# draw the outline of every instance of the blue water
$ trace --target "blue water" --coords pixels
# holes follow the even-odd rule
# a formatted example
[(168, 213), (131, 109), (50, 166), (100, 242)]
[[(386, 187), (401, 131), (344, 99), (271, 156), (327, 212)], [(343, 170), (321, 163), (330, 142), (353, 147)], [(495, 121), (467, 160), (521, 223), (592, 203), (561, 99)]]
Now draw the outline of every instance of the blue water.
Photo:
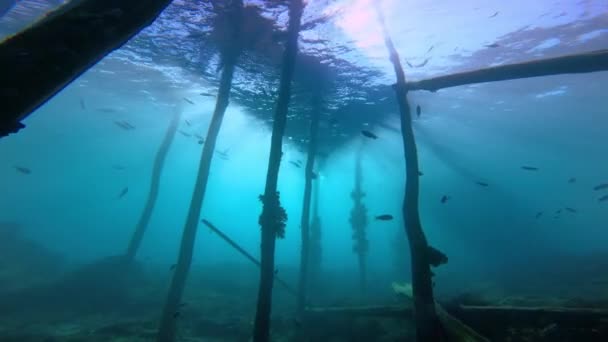
[[(579, 75), (564, 75), (458, 87), (433, 93), (411, 92), (409, 102), (422, 107), (422, 115), (413, 121), (420, 159), (420, 215), (429, 243), (447, 254), (450, 262), (434, 270), (438, 298), (470, 291), (500, 293), (506, 297), (523, 295), (585, 297), (600, 301), (608, 295), (602, 288), (577, 286), (605, 281), (608, 270), (602, 256), (606, 256), (608, 201), (598, 201), (608, 190), (592, 190), (595, 185), (608, 182), (606, 89), (608, 72)], [(17, 285), (21, 276), (27, 284), (35, 278), (36, 254), (48, 250), (65, 258), (60, 267), (67, 270), (124, 252), (147, 199), (153, 161), (172, 116), (180, 112), (181, 120), (162, 172), (160, 195), (137, 258), (160, 280), (153, 298), (161, 303), (171, 267), (175, 262), (197, 172), (202, 146), (195, 135), (205, 137), (215, 102), (200, 92), (217, 93), (216, 76), (201, 76), (192, 70), (207, 48), (199, 45), (200, 56), (185, 56), (165, 48), (169, 38), (155, 33), (170, 31), (184, 37), (178, 28), (166, 26), (182, 2), (170, 6), (161, 20), (80, 77), (25, 120), (25, 130), (0, 140), (0, 221), (17, 224), (16, 233), (37, 245), (24, 245), (22, 253), (33, 255), (30, 261), (0, 251), (0, 266), (7, 270), (0, 277)], [(383, 300), (392, 296), (390, 281), (410, 282), (409, 253), (401, 212), (405, 185), (404, 159), (397, 105), (388, 86), (394, 76), (358, 42), (349, 47), (358, 48), (357, 63), (382, 74), (368, 84), (344, 83), (326, 94), (320, 132), (322, 148), (329, 155), (315, 166), (322, 229), (323, 269), (334, 299), (356, 298), (358, 268), (349, 221), (357, 151), (361, 148), (363, 201), (368, 210), (368, 281), (373, 293)], [(263, 109), (263, 101), (276, 102), (276, 93), (260, 94), (260, 83), (276, 89), (277, 78), (250, 78), (250, 71), (237, 68), (234, 94), (219, 134), (216, 151), (225, 151), (226, 159), (215, 153), (201, 216), (215, 224), (255, 256), (259, 256), (261, 204), (257, 197), (264, 191), (270, 145), (272, 109)], [(568, 25), (557, 21), (547, 27), (516, 30), (494, 37), (510, 48), (505, 51), (470, 51), (456, 57), (441, 47), (454, 42), (438, 42), (434, 58), (451, 62), (411, 72), (421, 78), (498, 62), (522, 60), (550, 56), (607, 47), (607, 32), (596, 29), (607, 22), (601, 3), (592, 3), (588, 13), (567, 18), (594, 35), (581, 36), (582, 32), (560, 35), (563, 44), (546, 44), (547, 36), (568, 33)], [(284, 143), (278, 189), (288, 216), (285, 239), (277, 241), (276, 260), (278, 272), (295, 284), (300, 252), (300, 220), (304, 187), (304, 169), (293, 166), (289, 161), (306, 161), (307, 117), (306, 91), (296, 90)], [(208, 267), (221, 267), (229, 274), (232, 264), (252, 271), (249, 287), (256, 288), (257, 269), (202, 224), (195, 244), (193, 279)], [(125, 131), (114, 122), (126, 120), (136, 128)], [(392, 221), (374, 220), (374, 215), (393, 214)], [(360, 130), (372, 130), (378, 139), (362, 137)], [(501, 14), (517, 16), (516, 9), (503, 8)], [(386, 98), (369, 98), (377, 87)], [(324, 25), (342, 27), (335, 18)], [(21, 173), (16, 167), (28, 168), (32, 173)], [(275, 305), (291, 305), (287, 298)], [(535, 171), (521, 169), (525, 165), (536, 167)], [(342, 109), (353, 103), (352, 113)], [(164, 64), (162, 50), (170, 56)], [(357, 73), (356, 63), (347, 72)], [(160, 49), (146, 49), (146, 42)], [(424, 54), (429, 47), (416, 46)], [(506, 29), (499, 23), (496, 33)], [(129, 192), (119, 198), (125, 186)], [(8, 12), (0, 6), (0, 16)], [(547, 11), (560, 12), (548, 5)], [(444, 194), (451, 198), (442, 204)], [(584, 266), (573, 261), (586, 260)]]

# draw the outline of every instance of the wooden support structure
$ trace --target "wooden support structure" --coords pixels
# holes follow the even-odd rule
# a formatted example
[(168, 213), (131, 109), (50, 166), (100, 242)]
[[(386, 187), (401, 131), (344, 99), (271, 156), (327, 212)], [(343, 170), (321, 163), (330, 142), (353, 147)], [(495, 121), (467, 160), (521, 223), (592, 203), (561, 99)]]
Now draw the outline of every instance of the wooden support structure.
[[(320, 181), (318, 181), (313, 183), (312, 207), (310, 229), (310, 241), (309, 260), (310, 266), (309, 270), (310, 278), (309, 284), (312, 291), (318, 291), (321, 284), (320, 284), (322, 264), (322, 257), (323, 253), (322, 248), (322, 223), (319, 214), (319, 187)], [(322, 169), (322, 160), (321, 158), (317, 164), (317, 172)]]
[(157, 152), (152, 169), (151, 182), (146, 204), (134, 231), (125, 255), (125, 260), (129, 262), (133, 261), (138, 251), (149, 223), (159, 194), (160, 182), (162, 171), (166, 157), (179, 125), (181, 115), (180, 111), (173, 113), (171, 120), (159, 149)]
[(408, 90), (405, 77), (398, 54), (393, 44), (385, 24), (380, 5), (376, 3), (378, 17), (384, 36), (385, 41), (396, 76), (397, 82), (394, 88), (399, 106), (406, 170), (406, 186), (402, 210), (404, 218), (406, 232), (410, 246), (412, 277), (414, 310), (416, 329), (416, 338), (418, 342), (436, 342), (445, 340), (445, 333), (436, 313), (432, 278), (430, 266), (433, 261), (430, 247), (427, 242), (421, 223), (419, 213), (419, 170), (417, 149), (412, 126), (411, 110), (407, 97)]
[(317, 151), (317, 138), (319, 127), (320, 109), (320, 94), (314, 94), (312, 101), (314, 102), (312, 109), (310, 127), (309, 142), (307, 159), (305, 167), (305, 183), (303, 199), (303, 203), (300, 226), (301, 230), (301, 245), (300, 266), (298, 288), (297, 313), (301, 315), (305, 307), (307, 300), (307, 293), (309, 282), (310, 226), (310, 213), (312, 189), (312, 185), (314, 174), (315, 158)]
[(369, 245), (366, 234), (367, 220), (367, 209), (362, 200), (365, 195), (361, 188), (362, 178), (361, 160), (362, 156), (362, 146), (357, 151), (355, 163), (355, 185), (353, 190), (351, 193), (351, 198), (353, 201), (353, 208), (351, 209), (349, 222), (350, 222), (352, 230), (353, 246), (353, 251), (356, 255), (359, 268), (359, 283), (361, 292), (364, 293), (366, 288), (367, 278), (366, 256), (367, 256)]
[(150, 24), (172, 0), (151, 0), (147, 1), (123, 0), (82, 0), (72, 2), (53, 11), (23, 31), (0, 42), (0, 73), (4, 82), (0, 86), (0, 101), (2, 108), (0, 115), (0, 137), (14, 133), (24, 126), (19, 122), (44, 103), (109, 53), (120, 47), (142, 29)]
[[(203, 219), (201, 222), (207, 226), (211, 230), (236, 250), (257, 266), (261, 267), (261, 262), (253, 256), (222, 231), (207, 220)], [(298, 296), (298, 293), (286, 282), (276, 275), (275, 274), (275, 279), (279, 285), (280, 285), (289, 293), (296, 297)]]
[(298, 40), (301, 23), (301, 19), (304, 5), (302, 0), (291, 0), (289, 10), (289, 22), (286, 42), (282, 65), (281, 77), (271, 139), (271, 145), (265, 189), (264, 193), (260, 198), (263, 204), (263, 209), (259, 219), (261, 227), (261, 267), (259, 288), (253, 335), (253, 342), (268, 342), (270, 338), (270, 319), (274, 273), (276, 237), (283, 237), (287, 218), (287, 214), (280, 204), (279, 194), (277, 190), (278, 176), (282, 154), (282, 143), (287, 118), (287, 114), (291, 93), (291, 86), (298, 50)]
[(516, 324), (529, 325), (540, 320), (547, 322), (559, 324), (566, 324), (576, 326), (586, 326), (608, 321), (608, 309), (593, 308), (545, 307), (541, 306), (533, 307), (509, 306), (476, 306), (460, 305), (452, 311), (460, 317), (468, 321), (475, 322), (497, 322), (494, 324)]
[(471, 71), (442, 76), (414, 82), (407, 82), (406, 86), (408, 91), (419, 90), (425, 90), (434, 92), (440, 89), (464, 85), (507, 80), (563, 74), (587, 73), (601, 71), (608, 71), (608, 49), (604, 49), (585, 53), (569, 55), (552, 58), (534, 60), (526, 62), (497, 66)]
[(222, 62), (222, 70), (216, 104), (208, 130), (201, 154), (197, 176), (187, 217), (183, 231), (178, 258), (162, 313), (160, 325), (157, 337), (157, 342), (174, 342), (177, 326), (176, 313), (179, 308), (192, 260), (195, 240), (205, 193), (208, 181), (209, 173), (217, 139), (225, 112), (229, 102), (229, 98), (235, 66), (241, 51), (239, 42), (241, 17), (243, 6), (242, 0), (237, 0), (232, 2), (223, 15), (231, 19), (234, 41), (228, 42), (220, 47)]
[(305, 309), (305, 317), (309, 318), (321, 316), (333, 316), (331, 315), (346, 317), (360, 317), (364, 316), (383, 317), (397, 317), (407, 319), (413, 319), (413, 308), (402, 305), (396, 306), (356, 306), (350, 307), (346, 306), (334, 307), (313, 307)]
[[(308, 319), (338, 317), (379, 317), (405, 319), (414, 319), (414, 309), (410, 306), (400, 305), (398, 306), (364, 306), (342, 307), (315, 307), (306, 309), (304, 317)], [(449, 338), (449, 341), (460, 342), (488, 342), (490, 341), (450, 314), (442, 308), (440, 304), (436, 303), (436, 310)]]

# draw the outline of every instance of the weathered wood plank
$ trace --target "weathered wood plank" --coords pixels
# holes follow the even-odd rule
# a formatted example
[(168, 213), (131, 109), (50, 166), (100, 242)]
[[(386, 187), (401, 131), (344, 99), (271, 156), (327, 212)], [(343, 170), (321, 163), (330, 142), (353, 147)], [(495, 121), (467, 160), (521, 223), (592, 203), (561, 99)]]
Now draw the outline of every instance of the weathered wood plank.
[(564, 74), (587, 73), (601, 71), (608, 71), (608, 49), (603, 49), (586, 53), (569, 55), (552, 58), (534, 60), (526, 62), (497, 66), (471, 71), (436, 77), (419, 81), (407, 82), (407, 88), (409, 91), (418, 90), (425, 90), (434, 92), (440, 89), (470, 84), (482, 83), (516, 79)]

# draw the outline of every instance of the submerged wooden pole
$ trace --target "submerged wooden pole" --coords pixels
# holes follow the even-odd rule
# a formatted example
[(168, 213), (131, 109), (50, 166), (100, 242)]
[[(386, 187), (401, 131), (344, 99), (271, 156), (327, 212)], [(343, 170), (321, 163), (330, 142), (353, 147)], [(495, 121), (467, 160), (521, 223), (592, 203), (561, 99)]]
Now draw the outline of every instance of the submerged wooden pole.
[(191, 263), (196, 235), (200, 214), (208, 179), (213, 154), (218, 134), (228, 101), (234, 69), (235, 60), (225, 59), (215, 110), (208, 131), (201, 156), (197, 178), (182, 236), (178, 258), (169, 290), (163, 310), (157, 340), (159, 342), (169, 342), (174, 341), (176, 329), (176, 316), (181, 300)]
[(406, 183), (405, 196), (402, 209), (404, 218), (406, 232), (410, 247), (411, 258), (414, 314), (416, 326), (416, 338), (418, 342), (433, 342), (445, 340), (445, 334), (436, 313), (430, 264), (436, 262), (430, 258), (440, 252), (429, 247), (421, 225), (418, 206), (419, 194), (419, 173), (417, 149), (412, 127), (411, 111), (407, 98), (407, 87), (405, 77), (398, 54), (388, 33), (379, 4), (375, 4), (386, 45), (395, 71), (397, 81), (395, 88), (396, 95), (399, 106), (401, 126), (406, 164)]
[(608, 71), (608, 49), (603, 49), (586, 53), (569, 55), (552, 58), (534, 60), (526, 62), (503, 65), (465, 72), (432, 78), (424, 80), (406, 83), (408, 90), (426, 90), (434, 92), (440, 89), (462, 85), (507, 80), (563, 74), (584, 73), (603, 71)]
[(291, 91), (291, 83), (293, 76), (298, 48), (298, 39), (303, 9), (302, 0), (291, 0), (289, 10), (289, 23), (287, 40), (283, 58), (279, 92), (273, 126), (270, 154), (264, 195), (260, 197), (263, 204), (263, 209), (259, 219), (261, 227), (261, 267), (258, 297), (253, 335), (253, 342), (268, 342), (270, 338), (270, 319), (274, 270), (275, 245), (277, 237), (283, 237), (287, 216), (280, 204), (279, 194), (277, 190), (278, 175), (282, 154), (282, 139), (284, 134), (287, 114)]
[[(237, 251), (244, 256), (253, 263), (259, 267), (261, 267), (260, 261), (258, 260), (232, 239), (207, 220), (203, 219), (202, 222), (204, 224)], [(275, 274), (276, 281), (288, 292), (293, 295), (297, 297), (297, 292), (283, 280)]]
[(310, 127), (308, 152), (305, 170), (305, 182), (302, 213), (301, 220), (301, 244), (300, 267), (298, 290), (297, 312), (299, 316), (303, 313), (307, 299), (307, 293), (309, 270), (310, 234), (310, 210), (313, 176), (313, 172), (317, 147), (317, 140), (320, 112), (319, 95), (315, 93), (313, 101), (316, 102), (312, 109)]
[[(213, 155), (217, 139), (225, 111), (228, 105), (231, 86), (236, 63), (241, 50), (239, 44), (230, 45), (230, 42), (224, 42), (228, 45), (221, 47), (221, 53), (223, 65), (215, 109), (208, 130), (201, 155), (196, 182), (182, 236), (178, 258), (163, 310), (156, 342), (171, 342), (175, 340), (177, 314), (191, 264), (195, 240), (208, 179)], [(234, 32), (233, 38), (237, 38), (240, 33), (241, 11), (243, 6), (242, 1), (234, 1), (227, 14), (232, 20)]]
[(134, 231), (125, 255), (125, 259), (129, 262), (134, 260), (137, 252), (140, 246), (149, 223), (158, 197), (160, 184), (161, 175), (166, 157), (177, 130), (181, 116), (181, 112), (174, 113), (159, 149), (156, 155), (153, 166), (149, 192), (146, 204)]
[[(310, 264), (309, 271), (310, 276), (309, 279), (310, 288), (318, 291), (320, 284), (320, 277), (322, 261), (322, 227), (318, 209), (319, 205), (319, 193), (320, 181), (318, 181), (313, 183), (312, 210), (311, 215), (312, 217), (310, 227), (310, 232), (309, 263)], [(317, 161), (317, 171), (322, 170), (322, 160)]]
[(0, 102), (2, 106), (0, 113), (0, 137), (17, 131), (24, 126), (19, 122), (109, 53), (121, 46), (146, 26), (150, 25), (166, 6), (170, 4), (171, 0), (128, 1), (124, 0), (82, 0), (72, 2), (53, 11), (23, 31), (0, 42), (0, 72), (3, 82), (0, 86)]
[(350, 223), (353, 231), (352, 235), (354, 242), (353, 250), (357, 257), (359, 269), (359, 278), (360, 288), (363, 294), (366, 288), (367, 276), (366, 257), (369, 247), (369, 243), (366, 236), (367, 218), (367, 209), (361, 200), (365, 195), (361, 188), (362, 178), (361, 162), (362, 154), (362, 146), (357, 152), (355, 163), (355, 185), (354, 189), (351, 193), (351, 197), (353, 201), (353, 209), (351, 210)]

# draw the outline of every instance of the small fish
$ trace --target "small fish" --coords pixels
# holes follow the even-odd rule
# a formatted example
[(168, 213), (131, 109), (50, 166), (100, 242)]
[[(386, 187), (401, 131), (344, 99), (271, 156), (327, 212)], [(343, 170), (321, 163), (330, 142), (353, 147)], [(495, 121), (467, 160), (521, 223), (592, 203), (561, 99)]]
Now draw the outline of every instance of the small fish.
[(489, 184), (484, 182), (478, 181), (475, 182), (475, 183), (483, 187), (488, 187), (489, 185)]
[(415, 68), (414, 67), (409, 61), (405, 60), (406, 64), (411, 68)]
[(128, 130), (128, 126), (127, 126), (121, 121), (114, 121), (113, 123), (118, 126), (126, 130)]
[(601, 197), (598, 199), (598, 202), (603, 202), (608, 200), (608, 195), (605, 195)]
[(193, 105), (195, 104), (193, 101), (185, 97), (183, 99), (187, 102)]
[(316, 179), (318, 178), (318, 174), (316, 172), (312, 171), (311, 174), (311, 179)]
[(191, 126), (191, 122), (190, 121), (186, 119), (185, 122), (187, 126)]
[(217, 150), (214, 152), (219, 155), (220, 159), (225, 160), (229, 160), (229, 157), (228, 153), (229, 149), (227, 149), (223, 151)]
[(198, 139), (198, 144), (201, 145), (203, 144), (205, 140), (204, 139), (200, 139), (199, 141)]
[(421, 63), (417, 65), (413, 66), (416, 68), (420, 68), (423, 67), (429, 62), (430, 58), (425, 59), (422, 63)]
[(416, 110), (417, 117), (419, 118), (421, 114), (421, 109), (420, 105), (417, 105)]
[(577, 210), (573, 208), (569, 207), (565, 207), (564, 209), (569, 212), (572, 213), (577, 213)]
[(489, 18), (493, 18), (497, 16), (499, 13), (498, 11), (496, 12), (490, 16), (489, 17)]
[(279, 271), (278, 269), (275, 269), (274, 274), (277, 275)]
[(99, 108), (96, 110), (106, 113), (117, 113), (118, 111), (117, 109), (108, 107), (101, 107), (103, 108)]
[(124, 197), (128, 192), (128, 187), (124, 187), (118, 196), (118, 199), (120, 199)]
[(443, 195), (441, 199), (441, 203), (443, 204), (447, 202), (451, 197), (447, 195)]
[(135, 126), (131, 125), (129, 122), (125, 121), (122, 122), (129, 128), (127, 129), (135, 129)]
[(427, 53), (431, 52), (434, 48), (434, 45), (433, 45), (425, 52)]
[(187, 305), (187, 303), (183, 302), (179, 304), (179, 307), (183, 307)]
[(537, 171), (540, 170), (536, 167), (530, 166), (524, 166), (526, 165), (522, 166), (521, 165), (521, 169), (529, 171)]
[(572, 177), (570, 179), (569, 177), (568, 183), (572, 183), (571, 184), (576, 182), (576, 178)]
[(171, 271), (175, 269), (177, 265), (178, 264), (172, 264), (170, 267), (170, 269)]
[(608, 183), (601, 183), (603, 184), (599, 184), (594, 187), (593, 190), (597, 191), (600, 190), (607, 189), (608, 187)]
[(393, 216), (389, 214), (383, 214), (375, 217), (376, 220), (387, 221), (393, 220)]
[(227, 158), (229, 157), (228, 152), (229, 152), (229, 148), (222, 151), (220, 150), (215, 151), (215, 153), (216, 153), (222, 157)]
[(371, 139), (378, 139), (378, 136), (371, 132), (366, 130), (362, 130), (361, 133), (364, 136)]
[(117, 164), (113, 164), (112, 167), (113, 169), (118, 170), (124, 170), (125, 168), (124, 166)]
[(86, 108), (85, 103), (83, 99), (80, 99), (79, 102), (80, 102), (80, 106), (82, 110), (86, 110)]
[(560, 214), (562, 211), (562, 209), (557, 209), (559, 210), (556, 210), (555, 214)]
[(204, 92), (203, 92), (198, 95), (209, 97), (214, 97), (214, 95), (210, 93)]
[(419, 171), (418, 170), (418, 175), (421, 176), (425, 175), (424, 174), (423, 172)]
[(120, 127), (126, 130), (131, 130), (135, 128), (136, 127), (132, 125), (128, 122), (124, 120), (120, 121), (114, 121), (115, 124)]
[(178, 130), (179, 133), (186, 137), (190, 137), (193, 136), (189, 133), (182, 130)]
[(30, 169), (26, 167), (18, 166), (14, 166), (17, 172), (27, 175), (31, 174), (31, 169)]
[(535, 217), (536, 219), (540, 218), (543, 214), (542, 210), (541, 212), (537, 212), (536, 216)]
[(300, 167), (302, 166), (294, 161), (289, 161), (289, 163), (298, 168), (302, 168)]
[(541, 330), (540, 329), (539, 335), (544, 338), (547, 335), (555, 331), (558, 327), (559, 326), (555, 323), (552, 323), (548, 325)]
[(178, 318), (180, 314), (180, 312), (178, 311), (173, 314), (173, 318)]
[(497, 43), (493, 43), (491, 44), (485, 45), (485, 47), (490, 48), (497, 48), (501, 46)]

